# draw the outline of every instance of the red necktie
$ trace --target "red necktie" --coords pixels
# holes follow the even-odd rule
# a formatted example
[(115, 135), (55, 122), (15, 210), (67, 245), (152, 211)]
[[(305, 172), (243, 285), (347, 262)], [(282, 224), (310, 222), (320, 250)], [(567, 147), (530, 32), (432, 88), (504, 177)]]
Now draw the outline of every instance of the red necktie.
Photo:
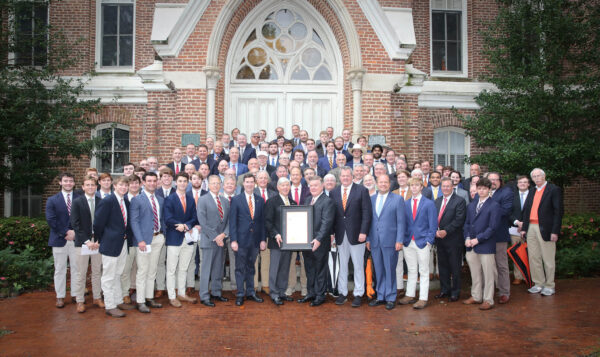
[(159, 228), (158, 215), (157, 207), (155, 202), (154, 195), (151, 195), (151, 200), (153, 211), (153, 228), (154, 232), (158, 232)]
[(438, 216), (438, 226), (439, 224), (442, 216), (446, 207), (447, 202), (447, 198), (445, 196), (444, 198), (443, 204), (440, 211), (440, 212)]
[(127, 222), (125, 210), (123, 203), (123, 198), (121, 198), (120, 201), (120, 206), (122, 214), (124, 220), (124, 224), (126, 227), (127, 223)]
[(70, 216), (71, 212), (71, 208), (72, 204), (70, 194), (67, 194), (67, 199), (66, 203), (69, 216)]
[(299, 201), (298, 188), (296, 187), (295, 189), (294, 200), (299, 206)]
[(224, 216), (223, 209), (220, 200), (218, 196), (216, 196), (217, 203), (217, 207), (219, 212), (219, 215), (221, 219), (222, 220)]
[(265, 202), (267, 201), (266, 194), (265, 196), (265, 191), (266, 190), (262, 189), (262, 197)]
[[(414, 202), (412, 213), (413, 221), (415, 220), (417, 212), (417, 200), (415, 197)], [(414, 234), (411, 239), (414, 241)]]
[(179, 172), (179, 164), (175, 163), (175, 174), (178, 174)]

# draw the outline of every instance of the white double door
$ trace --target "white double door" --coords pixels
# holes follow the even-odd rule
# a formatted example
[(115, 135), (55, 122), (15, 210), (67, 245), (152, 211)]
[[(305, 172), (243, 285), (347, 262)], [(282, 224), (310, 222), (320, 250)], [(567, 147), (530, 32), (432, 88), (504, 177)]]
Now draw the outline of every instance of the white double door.
[(343, 104), (337, 93), (333, 92), (268, 91), (232, 90), (230, 94), (229, 106), (225, 120), (225, 131), (229, 132), (234, 128), (239, 128), (241, 132), (248, 135), (261, 129), (267, 130), (267, 140), (275, 139), (275, 129), (280, 126), (284, 128), (286, 137), (291, 137), (291, 127), (295, 124), (308, 131), (309, 137), (318, 139), (319, 132), (331, 126), (341, 133), (343, 122), (342, 114)]

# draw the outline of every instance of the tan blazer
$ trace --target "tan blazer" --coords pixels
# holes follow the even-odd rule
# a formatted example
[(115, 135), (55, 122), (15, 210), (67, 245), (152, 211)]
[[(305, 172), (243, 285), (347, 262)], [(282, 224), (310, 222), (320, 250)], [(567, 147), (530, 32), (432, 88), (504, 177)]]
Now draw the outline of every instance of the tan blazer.
[[(405, 195), (406, 193), (405, 201), (409, 200), (412, 196), (412, 194), (410, 190), (409, 186), (407, 186)], [(401, 195), (400, 188), (399, 188), (391, 192), (399, 195)]]

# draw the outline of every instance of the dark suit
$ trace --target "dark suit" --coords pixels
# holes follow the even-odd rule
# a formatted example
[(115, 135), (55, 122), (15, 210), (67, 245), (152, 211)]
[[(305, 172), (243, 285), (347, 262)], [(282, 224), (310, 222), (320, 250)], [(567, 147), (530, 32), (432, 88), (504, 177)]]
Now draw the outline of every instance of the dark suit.
[(178, 170), (176, 170), (174, 162), (171, 162), (166, 165), (168, 167), (172, 170), (173, 174), (174, 175), (179, 172), (183, 172), (185, 167), (185, 165), (181, 160), (178, 165), (179, 166)]
[(121, 253), (123, 246), (126, 242), (126, 236), (129, 229), (130, 215), (129, 204), (127, 200), (123, 200), (127, 214), (127, 226), (125, 224), (118, 199), (115, 195), (111, 195), (100, 201), (95, 213), (94, 226), (94, 231), (96, 240), (100, 245), (99, 252), (103, 255), (114, 257), (118, 257)]
[[(46, 219), (50, 229), (50, 233), (48, 243), (49, 247), (64, 247), (66, 243), (65, 234), (66, 236), (67, 231), (72, 229), (70, 219), (70, 217), (62, 191), (48, 198), (46, 205)], [(72, 193), (72, 200), (74, 201), (78, 196), (74, 193)]]
[[(541, 235), (544, 241), (550, 241), (551, 234), (560, 234), (563, 212), (563, 208), (561, 202), (561, 195), (560, 188), (548, 182), (547, 183), (539, 204), (538, 211), (539, 227)], [(528, 231), (530, 224), (530, 218), (533, 201), (536, 191), (536, 187), (530, 188), (530, 190), (523, 209), (523, 225), (522, 230), (526, 232)]]
[[(508, 245), (511, 241), (509, 229), (512, 225), (510, 221), (510, 217), (512, 210), (514, 190), (507, 186), (502, 186), (493, 193), (492, 199), (500, 205), (500, 218), (499, 225), (495, 233), (495, 239), (497, 247), (495, 256), (497, 271), (496, 287), (500, 296), (510, 296), (510, 275), (507, 252)], [(478, 200), (477, 195), (474, 200)]]
[[(73, 200), (70, 219), (71, 225), (75, 233), (75, 247), (81, 247), (83, 243), (89, 240), (93, 240), (92, 234), (93, 232), (91, 213), (87, 199), (88, 198), (84, 194)], [(101, 200), (94, 196), (94, 211), (96, 211)]]
[(158, 197), (165, 199), (169, 196), (170, 196), (175, 194), (176, 190), (174, 187), (171, 187), (170, 190), (169, 195), (166, 197), (165, 198), (164, 188), (161, 186), (156, 189), (155, 194)]
[(240, 162), (246, 165), (247, 165), (249, 160), (252, 158), (256, 158), (256, 150), (249, 145), (245, 145), (247, 146), (244, 149), (243, 154), (240, 154)]
[(500, 207), (497, 202), (488, 198), (481, 207), (479, 213), (476, 215), (476, 208), (479, 202), (479, 199), (472, 201), (467, 208), (467, 214), (464, 226), (464, 230), (463, 234), (465, 238), (473, 239), (477, 238), (479, 243), (473, 248), (467, 248), (467, 252), (473, 249), (477, 254), (495, 254), (496, 245), (495, 244), (495, 232), (500, 223), (501, 214)]
[(235, 165), (236, 177), (244, 174), (248, 172), (248, 168), (247, 165), (240, 162), (236, 163), (235, 164), (230, 162), (229, 165), (230, 168), (234, 168)]
[[(320, 241), (320, 246), (314, 251), (304, 251), (303, 253), (305, 268), (307, 279), (307, 297), (313, 297), (316, 299), (325, 299), (325, 295), (327, 282), (328, 255), (331, 245), (331, 240), (330, 235), (333, 225), (335, 217), (335, 209), (333, 201), (323, 192), (312, 206), (313, 208), (313, 239)], [(306, 200), (306, 204), (310, 204), (313, 197), (309, 195)]]
[[(284, 206), (284, 202), (280, 195), (276, 195), (268, 199), (265, 208), (265, 227), (268, 239), (267, 245), (270, 251), (269, 283), (270, 295), (273, 299), (284, 296), (287, 288), (290, 267), (291, 251), (281, 251), (275, 237), (282, 233), (281, 220), (281, 206)], [(291, 207), (296, 204), (293, 200), (289, 200)]]
[(248, 203), (245, 192), (234, 197), (231, 202), (229, 225), (229, 230), (231, 242), (238, 242), (238, 250), (235, 254), (235, 271), (238, 297), (255, 295), (254, 286), (255, 262), (259, 251), (259, 247), (261, 242), (266, 240), (264, 217), (264, 209), (265, 203), (261, 197), (253, 193), (254, 198), (253, 217), (251, 216)]
[[(309, 187), (305, 184), (301, 184), (301, 188), (299, 194), (299, 202), (296, 202), (297, 204), (302, 205), (307, 204), (307, 197), (311, 196), (310, 195), (310, 192)], [(295, 201), (294, 196), (295, 198), (295, 192), (296, 188), (292, 185), (291, 184), (290, 192), (288, 196), (289, 199)]]
[(463, 227), (466, 217), (466, 204), (462, 198), (454, 194), (447, 201), (442, 216), (439, 218), (439, 214), (443, 204), (444, 197), (441, 191), (435, 203), (438, 215), (438, 229), (446, 231), (446, 236), (443, 238), (435, 238), (435, 243), (437, 247), (438, 261), (441, 288), (441, 292), (457, 298), (460, 294), (460, 272), (462, 261), (462, 254), (464, 242), (463, 233)]
[(332, 166), (330, 167), (329, 163), (329, 159), (326, 154), (325, 156), (320, 157), (317, 165), (321, 168), (327, 172), (337, 167), (337, 165), (335, 159), (335, 155), (333, 156), (332, 161)]
[(182, 245), (185, 236), (185, 232), (181, 232), (175, 229), (175, 225), (180, 224), (185, 224), (190, 230), (198, 223), (195, 202), (191, 192), (185, 194), (186, 204), (186, 210), (184, 211), (179, 197), (177, 194), (173, 194), (164, 200), (164, 219), (166, 227), (165, 232), (165, 246), (178, 246)]
[[(322, 178), (326, 175), (328, 171), (327, 171), (321, 167), (317, 165), (316, 168), (316, 174)], [(308, 168), (309, 168), (308, 164), (304, 164), (306, 165), (302, 165), (301, 168), (303, 172)]]

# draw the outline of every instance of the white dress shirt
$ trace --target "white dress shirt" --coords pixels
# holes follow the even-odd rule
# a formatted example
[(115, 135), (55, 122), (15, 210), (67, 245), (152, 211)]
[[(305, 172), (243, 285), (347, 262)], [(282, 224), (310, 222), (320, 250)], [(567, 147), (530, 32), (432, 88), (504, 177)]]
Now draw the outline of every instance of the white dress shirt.
[[(160, 222), (160, 204), (155, 194), (154, 196), (154, 201), (156, 205), (158, 222), (158, 232), (160, 232), (161, 225)], [(152, 202), (151, 195), (149, 192), (145, 191), (144, 193), (147, 197), (150, 203), (150, 204), (152, 208)], [(166, 195), (165, 198), (167, 197)]]

